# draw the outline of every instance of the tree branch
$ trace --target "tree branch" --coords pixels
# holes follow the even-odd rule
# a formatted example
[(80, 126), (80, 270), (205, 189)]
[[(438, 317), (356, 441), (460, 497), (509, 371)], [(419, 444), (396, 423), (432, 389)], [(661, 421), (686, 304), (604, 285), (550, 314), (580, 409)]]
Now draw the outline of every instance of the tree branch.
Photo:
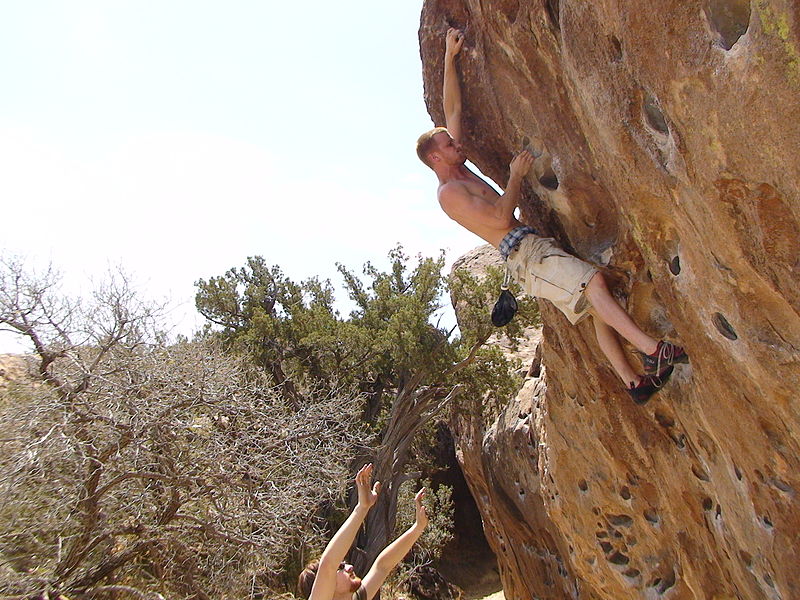
[(115, 594), (119, 592), (126, 593), (134, 596), (143, 600), (165, 600), (161, 594), (154, 592), (144, 592), (134, 587), (122, 585), (104, 585), (87, 590), (84, 595), (88, 597), (92, 597), (106, 593)]

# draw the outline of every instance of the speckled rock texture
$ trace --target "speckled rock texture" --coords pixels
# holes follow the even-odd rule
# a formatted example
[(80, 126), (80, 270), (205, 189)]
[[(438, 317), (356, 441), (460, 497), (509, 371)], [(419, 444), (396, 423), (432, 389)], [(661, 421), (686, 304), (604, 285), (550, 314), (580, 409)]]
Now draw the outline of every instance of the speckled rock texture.
[(463, 88), (467, 155), (487, 175), (504, 186), (513, 153), (526, 146), (541, 154), (525, 184), (522, 219), (603, 269), (619, 299), (648, 333), (683, 343), (693, 362), (677, 368), (667, 387), (644, 406), (634, 406), (599, 351), (589, 321), (574, 327), (543, 301), (542, 377), (529, 377), (521, 393), (493, 423), (463, 414), (454, 427), (463, 468), (481, 509), (487, 535), (498, 556), (507, 598), (800, 599), (800, 415), (797, 388), (800, 383), (800, 159), (800, 4), (794, 0), (657, 0), (427, 0), (422, 11), (420, 38), (427, 106), (436, 124), (443, 124), (441, 88), (444, 33), (449, 25), (465, 29), (466, 43), (458, 60)]

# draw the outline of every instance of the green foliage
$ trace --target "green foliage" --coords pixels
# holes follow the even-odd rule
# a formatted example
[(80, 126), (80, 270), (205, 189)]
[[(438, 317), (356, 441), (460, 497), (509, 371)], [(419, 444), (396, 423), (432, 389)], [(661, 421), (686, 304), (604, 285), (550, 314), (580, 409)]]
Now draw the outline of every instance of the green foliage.
[(418, 258), (412, 262), (399, 247), (389, 252), (390, 268), (385, 273), (369, 263), (363, 268), (366, 282), (342, 265), (338, 265), (346, 292), (355, 304), (355, 310), (345, 319), (334, 308), (332, 283), (314, 278), (296, 283), (284, 275), (278, 266), (268, 267), (262, 257), (250, 257), (244, 267), (230, 270), (222, 276), (197, 281), (196, 307), (217, 328), (217, 333), (230, 348), (245, 352), (270, 373), (286, 394), (299, 396), (302, 388), (311, 387), (321, 393), (338, 393), (365, 396), (368, 421), (375, 423), (384, 404), (384, 394), (400, 387), (421, 368), (434, 379), (458, 359), (458, 345), (448, 339), (448, 332), (431, 324), (434, 315), (441, 308), (440, 299), (445, 288), (445, 280), (441, 273), (445, 258)]
[(507, 336), (513, 348), (526, 327), (542, 325), (536, 299), (523, 295), (520, 286), (512, 282), (509, 289), (514, 294), (519, 306), (518, 312), (509, 324), (499, 330), (493, 326), (490, 319), (491, 309), (498, 297), (505, 273), (501, 268), (489, 266), (484, 277), (478, 277), (464, 269), (456, 269), (450, 277), (449, 286), (453, 300), (458, 308), (459, 326), (461, 330), (464, 342), (468, 344), (475, 341), (484, 340), (494, 333), (500, 331)]
[(430, 324), (430, 319), (441, 307), (439, 302), (446, 283), (441, 273), (445, 259), (419, 258), (412, 269), (408, 264), (408, 258), (399, 246), (388, 253), (391, 263), (389, 272), (379, 272), (370, 262), (365, 265), (363, 274), (372, 280), (368, 288), (350, 271), (339, 263), (338, 268), (344, 279), (347, 293), (357, 306), (351, 315), (351, 324), (371, 333), (369, 337), (376, 360), (373, 367), (375, 372), (385, 375), (391, 373), (401, 380), (422, 366), (431, 371), (441, 370), (449, 358), (446, 353), (433, 353), (438, 349), (447, 349), (445, 333)]
[(491, 335), (504, 336), (511, 350), (517, 349), (519, 339), (523, 337), (527, 327), (541, 327), (541, 319), (536, 299), (523, 295), (520, 287), (512, 281), (510, 288), (517, 301), (519, 309), (514, 318), (503, 328), (494, 328), (490, 318), (491, 307), (497, 299), (504, 276), (504, 270), (490, 265), (482, 278), (464, 269), (456, 269), (449, 278), (449, 287), (453, 301), (456, 306), (462, 337), (459, 342), (462, 348), (478, 346), (474, 361), (458, 373), (458, 382), (465, 388), (450, 410), (466, 411), (490, 421), (495, 417), (508, 398), (516, 393), (522, 382), (512, 374), (521, 367), (518, 362), (510, 361), (497, 344), (482, 345)]
[(475, 361), (460, 372), (459, 379), (464, 388), (464, 392), (457, 397), (455, 402), (449, 409), (457, 411), (466, 411), (475, 416), (479, 416), (486, 422), (491, 422), (498, 414), (509, 398), (513, 397), (522, 385), (522, 379), (513, 373), (520, 367), (519, 361), (510, 361), (498, 346), (484, 346), (477, 351)]
[[(488, 318), (502, 280), (502, 271), (491, 267), (483, 280), (461, 269), (448, 280), (442, 275), (444, 257), (409, 259), (398, 246), (389, 252), (389, 269), (383, 272), (368, 262), (363, 269), (364, 280), (339, 263), (346, 293), (356, 306), (347, 319), (334, 310), (334, 292), (331, 283), (313, 278), (297, 283), (286, 277), (278, 266), (268, 267), (262, 257), (250, 257), (244, 267), (231, 269), (222, 276), (197, 281), (196, 308), (215, 326), (227, 346), (248, 352), (258, 364), (272, 374), (277, 384), (289, 386), (287, 394), (308, 385), (318, 391), (363, 394), (374, 404), (370, 411), (372, 423), (378, 416), (384, 392), (400, 388), (414, 373), (425, 372), (424, 384), (445, 386), (466, 383), (465, 393), (482, 395), (490, 386), (504, 396), (508, 389), (510, 367), (496, 350), (479, 350), (476, 364), (456, 374), (450, 368), (470, 355), (496, 330)], [(539, 324), (538, 310), (534, 300), (522, 297), (516, 288), (520, 311), (503, 332), (514, 345), (526, 326)], [(441, 297), (448, 288), (458, 304), (460, 338), (431, 322), (441, 307)]]

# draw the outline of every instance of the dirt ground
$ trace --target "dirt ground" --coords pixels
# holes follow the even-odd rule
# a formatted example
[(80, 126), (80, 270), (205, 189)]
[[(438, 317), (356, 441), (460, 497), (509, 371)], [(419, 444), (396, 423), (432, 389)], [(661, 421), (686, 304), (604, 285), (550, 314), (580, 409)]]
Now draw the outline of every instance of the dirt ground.
[(502, 588), (496, 590), (496, 585), (485, 586), (467, 591), (465, 594), (465, 600), (505, 600)]

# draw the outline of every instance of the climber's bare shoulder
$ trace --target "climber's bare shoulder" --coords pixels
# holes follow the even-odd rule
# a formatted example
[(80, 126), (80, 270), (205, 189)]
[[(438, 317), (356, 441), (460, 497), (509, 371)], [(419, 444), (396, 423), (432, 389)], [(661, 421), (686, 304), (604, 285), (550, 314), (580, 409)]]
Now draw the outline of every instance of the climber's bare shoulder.
[(463, 220), (468, 220), (479, 213), (485, 201), (481, 195), (475, 194), (468, 181), (459, 179), (443, 182), (439, 187), (437, 193), (440, 206), (448, 216), (457, 221), (463, 225)]
[(496, 192), (483, 182), (479, 184), (458, 179), (440, 184), (438, 191), (438, 200), (443, 211), (452, 219), (468, 230), (490, 243), (496, 246), (509, 229), (505, 222), (501, 223), (497, 222), (495, 206), (495, 202), (499, 196)]

